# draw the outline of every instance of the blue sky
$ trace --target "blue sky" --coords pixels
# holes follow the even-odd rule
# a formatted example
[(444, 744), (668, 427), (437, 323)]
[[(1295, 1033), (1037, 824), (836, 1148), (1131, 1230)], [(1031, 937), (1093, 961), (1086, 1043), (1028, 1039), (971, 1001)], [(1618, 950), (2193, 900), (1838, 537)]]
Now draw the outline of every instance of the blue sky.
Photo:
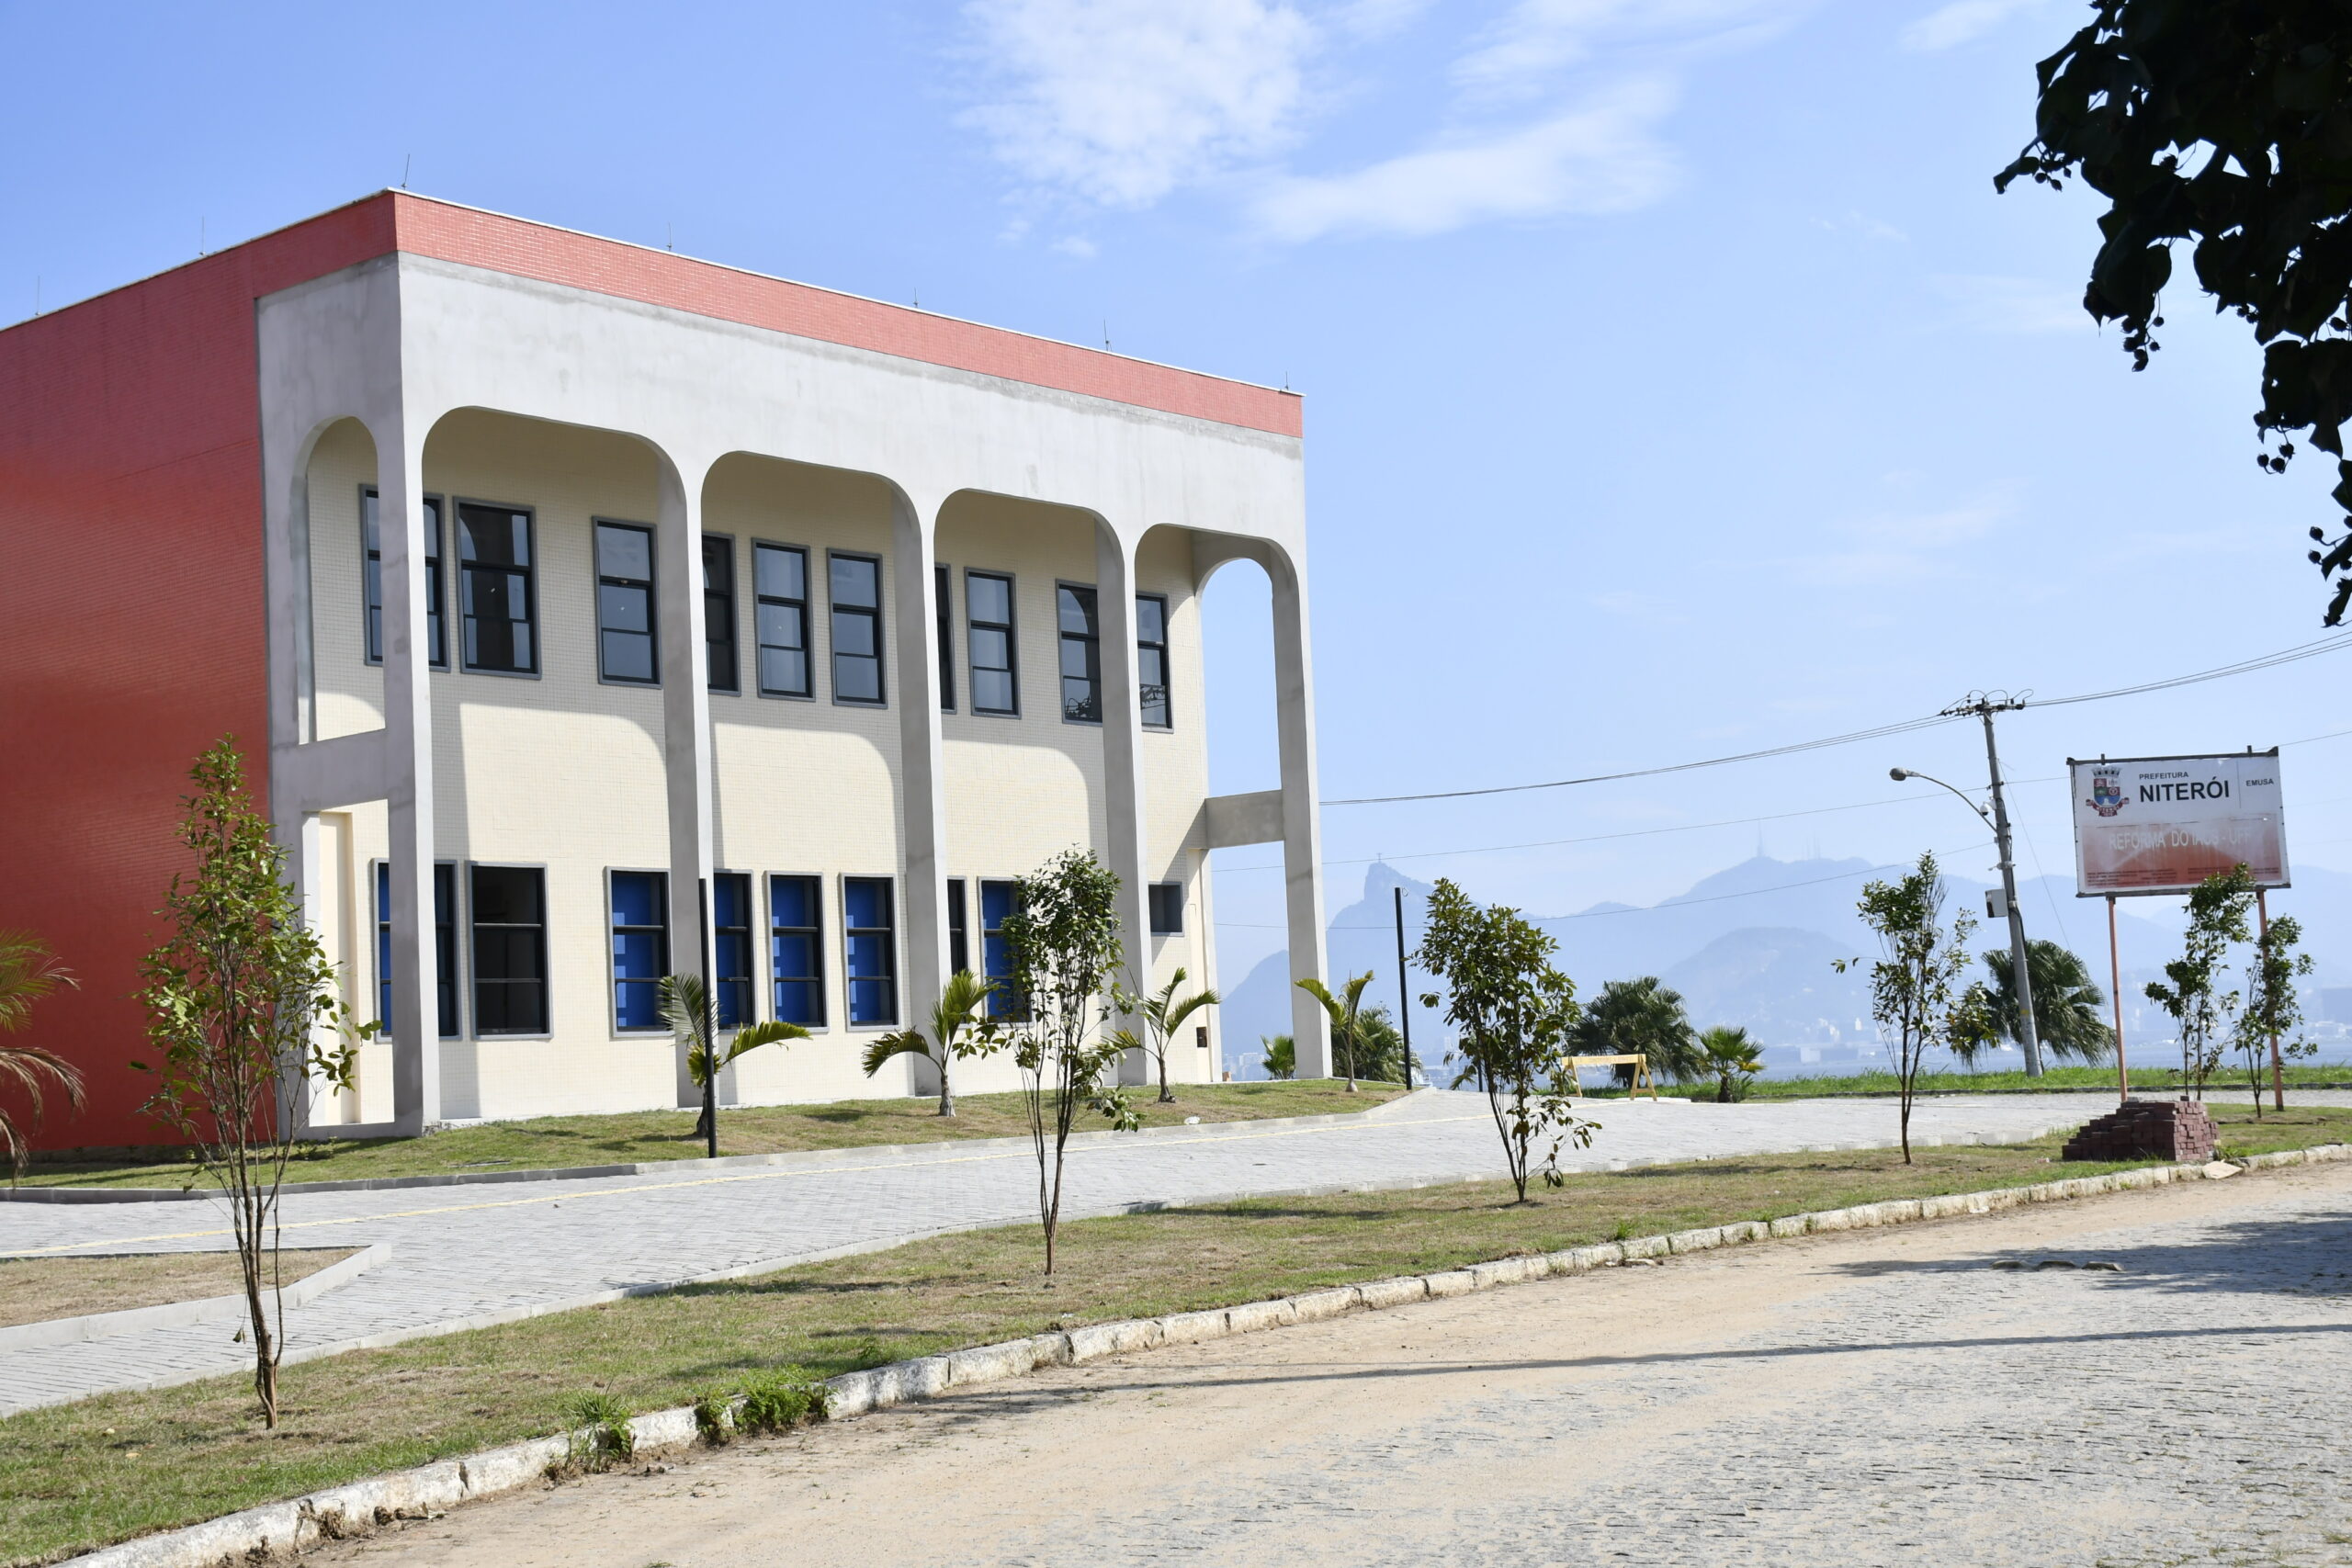
[[(2081, 193), (1991, 189), (2030, 127), (2032, 66), (2077, 20), (2058, 0), (981, 0), (970, 5), (449, 5), (0, 7), (8, 58), (29, 63), (0, 107), (0, 320), (84, 296), (401, 179), (425, 193), (957, 314), (1306, 391), (1324, 793), (1350, 796), (1560, 777), (1751, 749), (1932, 712), (1975, 686), (2076, 693), (2199, 669), (2316, 637), (2321, 598), (2301, 533), (2333, 514), (2318, 466), (2267, 479), (2252, 463), (2256, 349), (2182, 290), (2154, 369), (2139, 376), (2076, 309), (2096, 210)], [(1981, 875), (1974, 820), (1940, 792), (1887, 782), (1891, 763), (1980, 782), (1978, 735), (1958, 726), (1889, 741), (1621, 785), (1326, 814), (1337, 908), (1373, 853), (1540, 911), (1660, 897), (1757, 849), (1894, 861), (1932, 847)], [(2155, 697), (2016, 715), (2004, 738), (2018, 795), (2026, 873), (2069, 863), (2063, 758), (2261, 747), (2352, 726), (2328, 694), (2345, 655)], [(1212, 593), (1212, 716), (1220, 788), (1273, 782), (1262, 588), (1229, 572)], [(2351, 738), (2290, 748), (2285, 772), (2297, 858), (2352, 866)], [(1217, 884), (1228, 975), (1279, 942), (1271, 851), (1227, 851)], [(1428, 855), (1852, 806), (1859, 809), (1498, 853)]]

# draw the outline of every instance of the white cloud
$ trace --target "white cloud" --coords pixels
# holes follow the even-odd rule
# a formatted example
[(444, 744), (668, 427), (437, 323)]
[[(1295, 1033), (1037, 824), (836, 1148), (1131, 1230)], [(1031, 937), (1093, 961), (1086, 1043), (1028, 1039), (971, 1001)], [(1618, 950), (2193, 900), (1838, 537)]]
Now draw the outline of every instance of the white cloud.
[(1988, 333), (2031, 334), (2086, 331), (2095, 325), (2083, 308), (2081, 288), (2033, 278), (1984, 275), (1939, 275), (1930, 278), (1930, 286), (1951, 304), (1958, 325)]
[(1299, 10), (1270, 0), (973, 0), (965, 12), (1001, 92), (968, 118), (989, 135), (999, 157), (1026, 178), (1103, 206), (1138, 208), (1232, 164), (1269, 155), (1287, 140), (1305, 104), (1304, 69), (1317, 31)]
[(1750, 43), (1784, 25), (1811, 0), (1521, 0), (1454, 63), (1456, 83), (1477, 96), (1506, 96), (1529, 95), (1563, 71), (1589, 64), (1610, 52), (1686, 53)]
[(1057, 253), (1082, 261), (1093, 260), (1099, 253), (1095, 243), (1083, 236), (1070, 235), (1056, 240), (1049, 248)]
[(1495, 219), (1527, 219), (1563, 213), (1600, 214), (1625, 211), (1658, 198), (1676, 179), (1676, 161), (1654, 130), (1674, 101), (1671, 84), (1654, 78), (1624, 83), (1566, 112), (1530, 124), (1452, 141), (1336, 176), (1273, 176), (1258, 190), (1249, 204), (1257, 229), (1270, 238), (1295, 243), (1332, 235), (1379, 233), (1430, 235)]
[(1935, 51), (1952, 48), (1982, 38), (2018, 13), (2046, 8), (2046, 0), (1952, 0), (1905, 28), (1899, 39), (1904, 48), (1917, 51)]

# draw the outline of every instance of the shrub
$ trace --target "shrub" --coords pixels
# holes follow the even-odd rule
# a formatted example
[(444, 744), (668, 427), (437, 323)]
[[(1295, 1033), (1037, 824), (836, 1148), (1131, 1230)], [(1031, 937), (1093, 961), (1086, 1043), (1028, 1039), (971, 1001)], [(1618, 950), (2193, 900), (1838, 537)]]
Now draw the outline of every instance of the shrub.
[(578, 1394), (567, 1402), (563, 1409), (570, 1432), (567, 1463), (573, 1472), (598, 1472), (618, 1461), (624, 1462), (635, 1455), (635, 1437), (628, 1406), (615, 1395), (600, 1391)]
[(747, 1432), (777, 1432), (824, 1420), (829, 1416), (831, 1392), (823, 1381), (798, 1366), (787, 1366), (745, 1380), (734, 1418), (737, 1429)]

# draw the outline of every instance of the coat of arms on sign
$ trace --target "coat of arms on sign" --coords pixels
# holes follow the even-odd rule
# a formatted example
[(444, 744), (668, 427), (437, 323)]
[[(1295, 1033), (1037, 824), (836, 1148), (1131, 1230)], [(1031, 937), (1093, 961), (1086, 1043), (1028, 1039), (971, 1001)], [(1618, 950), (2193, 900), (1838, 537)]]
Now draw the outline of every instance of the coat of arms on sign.
[(2089, 803), (2101, 818), (2111, 818), (2119, 812), (2126, 801), (2120, 781), (2120, 772), (2103, 770), (2095, 772), (2092, 778), (2092, 795)]

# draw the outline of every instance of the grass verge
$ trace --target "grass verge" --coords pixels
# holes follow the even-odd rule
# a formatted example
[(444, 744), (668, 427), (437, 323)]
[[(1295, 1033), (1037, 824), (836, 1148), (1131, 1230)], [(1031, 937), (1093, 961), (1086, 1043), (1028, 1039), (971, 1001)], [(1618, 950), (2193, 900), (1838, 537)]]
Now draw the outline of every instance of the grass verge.
[[(2116, 1086), (2115, 1069), (2110, 1066), (2051, 1067), (2040, 1079), (2029, 1078), (2022, 1071), (1923, 1073), (1917, 1086), (1920, 1093), (2054, 1092), (2089, 1089), (2112, 1093)], [(1880, 1072), (1827, 1077), (1758, 1079), (1748, 1087), (1747, 1098), (1753, 1100), (1801, 1099), (1841, 1095), (1895, 1095), (1899, 1086), (1893, 1073)], [(2168, 1097), (2179, 1093), (2182, 1076), (2178, 1069), (2132, 1066), (2129, 1074), (2134, 1097)], [(2352, 1066), (2288, 1066), (2286, 1076), (2290, 1111), (2295, 1089), (2352, 1084)], [(2251, 1096), (2245, 1077), (2209, 1077), (2204, 1091), (2209, 1105), (2248, 1109)], [(2268, 1104), (2269, 1082), (2266, 1070), (2263, 1103)], [(1712, 1099), (1713, 1084), (1703, 1089)]]
[[(443, 1130), (420, 1138), (306, 1145), (287, 1168), (288, 1183), (701, 1158), (706, 1144), (692, 1135), (694, 1111), (661, 1111), (621, 1114), (540, 1118)], [(720, 1154), (743, 1155), (1025, 1135), (1027, 1127), (1019, 1094), (959, 1096), (957, 1116), (941, 1119), (931, 1097), (721, 1109)], [(1365, 1084), (1354, 1096), (1331, 1079), (1307, 1081), (1175, 1086), (1176, 1103), (1159, 1104), (1152, 1088), (1137, 1090), (1135, 1101), (1146, 1126), (1178, 1125), (1193, 1117), (1204, 1123), (1363, 1111), (1399, 1096), (1397, 1086)], [(28, 1185), (127, 1187), (183, 1186), (190, 1179), (189, 1168), (179, 1163), (43, 1163), (32, 1167), (25, 1179)]]
[[(2053, 1163), (2059, 1138), (2023, 1145), (1922, 1148), (1908, 1168), (1894, 1150), (1759, 1156), (1580, 1177), (1522, 1208), (1498, 1184), (1229, 1204), (1075, 1223), (1064, 1227), (1061, 1274), (1044, 1280), (1035, 1227), (1016, 1227), (922, 1241), (895, 1250), (291, 1367), (282, 1376), (285, 1423), (276, 1434), (259, 1429), (246, 1380), (232, 1378), (21, 1413), (0, 1423), (0, 1541), (17, 1562), (43, 1562), (104, 1543), (362, 1477), (562, 1429), (567, 1404), (596, 1392), (639, 1412), (694, 1403), (697, 1395), (791, 1363), (820, 1375), (1079, 1324), (1238, 1303), (1328, 1285), (1454, 1267), (1496, 1257), (1897, 1198), (2013, 1186), (2130, 1167)], [(2352, 1138), (2352, 1111), (2312, 1109), (2255, 1123), (2224, 1111), (2227, 1139), (2243, 1153)]]
[[(117, 1255), (71, 1258), (0, 1258), (0, 1327), (239, 1293), (243, 1290), (240, 1264), (234, 1252)], [(349, 1249), (286, 1250), (282, 1255), (283, 1283), (289, 1284), (351, 1254)]]

